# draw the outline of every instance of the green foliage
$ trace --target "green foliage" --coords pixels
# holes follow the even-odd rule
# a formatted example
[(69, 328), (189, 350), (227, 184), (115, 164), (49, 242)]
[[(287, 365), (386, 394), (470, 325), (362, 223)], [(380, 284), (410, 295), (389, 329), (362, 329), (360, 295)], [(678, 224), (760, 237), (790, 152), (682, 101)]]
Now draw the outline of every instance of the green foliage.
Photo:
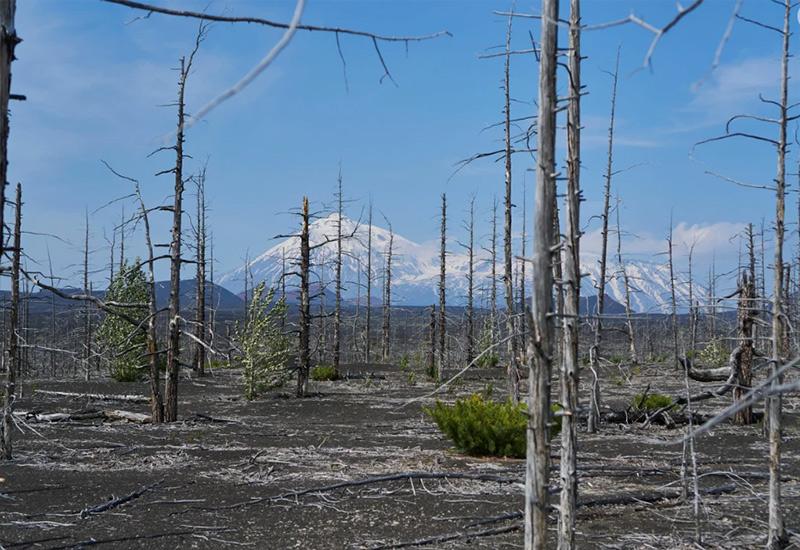
[(232, 365), (229, 364), (227, 360), (213, 358), (209, 360), (209, 368), (214, 369), (221, 369), (230, 368)]
[(729, 356), (729, 352), (724, 346), (721, 341), (714, 339), (707, 344), (704, 349), (697, 353), (698, 363), (699, 364), (705, 367), (714, 368), (724, 367), (728, 364)]
[[(140, 367), (146, 363), (146, 335), (143, 329), (148, 312), (147, 306), (118, 308), (120, 312), (141, 322), (140, 328), (126, 320), (111, 313), (106, 314), (96, 334), (97, 342), (101, 351), (110, 358), (110, 373), (115, 380), (123, 382), (137, 381), (141, 375)], [(124, 263), (114, 277), (105, 296), (105, 301), (133, 304), (148, 304), (149, 296), (146, 277), (140, 263), (140, 259), (136, 258), (132, 264)]]
[(288, 364), (292, 350), (289, 337), (282, 331), (281, 327), (287, 315), (287, 306), (284, 299), (274, 301), (275, 291), (271, 288), (264, 297), (265, 284), (261, 283), (254, 290), (244, 322), (237, 325), (235, 343), (243, 369), (245, 399), (252, 400), (262, 392), (285, 383), (289, 375)]
[(657, 393), (653, 393), (645, 395), (641, 394), (636, 394), (631, 401), (631, 409), (635, 411), (644, 412), (652, 412), (667, 407), (674, 408), (672, 400), (669, 396)]
[(408, 354), (403, 354), (400, 359), (398, 364), (401, 371), (407, 371), (410, 367), (410, 358)]
[[(433, 407), (423, 409), (436, 423), (441, 431), (451, 439), (458, 450), (473, 456), (498, 456), (524, 458), (526, 451), (526, 432), (527, 420), (526, 405), (522, 403), (515, 405), (510, 401), (498, 402), (491, 400), (488, 396), (476, 393), (466, 398), (459, 399), (452, 405), (446, 405), (439, 401)], [(551, 437), (560, 431), (560, 417), (554, 417)], [(561, 408), (555, 404), (551, 409), (555, 413)]]
[(310, 373), (310, 379), (316, 381), (334, 381), (339, 379), (339, 374), (336, 368), (330, 365), (319, 365), (312, 369)]
[(412, 371), (407, 374), (407, 381), (410, 386), (415, 386), (416, 384), (416, 373)]
[[(476, 365), (481, 368), (489, 368), (496, 367), (499, 363), (499, 356), (492, 350), (486, 352), (477, 359)], [(485, 350), (495, 343), (492, 340), (492, 332), (488, 320), (481, 334), (478, 344), (479, 353)]]

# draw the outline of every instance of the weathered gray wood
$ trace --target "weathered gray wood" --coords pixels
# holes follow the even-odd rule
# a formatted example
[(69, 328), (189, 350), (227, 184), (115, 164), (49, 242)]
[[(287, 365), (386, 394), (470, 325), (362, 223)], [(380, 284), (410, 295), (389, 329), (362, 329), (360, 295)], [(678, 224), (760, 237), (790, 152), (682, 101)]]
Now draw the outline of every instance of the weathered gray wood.
[(440, 253), (439, 260), (440, 264), (439, 283), (439, 309), (438, 332), (439, 342), (437, 368), (437, 380), (441, 380), (443, 371), (446, 367), (446, 259), (446, 228), (447, 210), (446, 195), (442, 193), (441, 198), (440, 237)]
[(579, 373), (579, 313), (581, 280), (580, 259), (580, 198), (581, 194), (580, 179), (581, 157), (580, 153), (581, 123), (581, 0), (570, 0), (568, 65), (569, 73), (569, 103), (567, 113), (567, 154), (566, 237), (563, 249), (563, 279), (564, 303), (562, 364), (560, 386), (560, 400), (562, 405), (560, 475), (561, 484), (558, 532), (558, 549), (563, 550), (575, 549), (575, 516), (578, 488), (577, 465), (577, 429)]
[(536, 184), (534, 222), (533, 256), (532, 260), (533, 274), (531, 334), (528, 343), (529, 380), (525, 496), (525, 550), (545, 550), (547, 543), (548, 490), (550, 451), (549, 433), (550, 427), (550, 385), (553, 342), (553, 282), (552, 278), (553, 246), (553, 208), (555, 192), (555, 149), (557, 101), (556, 78), (558, 47), (559, 0), (543, 0), (541, 15), (541, 47), (539, 76)]

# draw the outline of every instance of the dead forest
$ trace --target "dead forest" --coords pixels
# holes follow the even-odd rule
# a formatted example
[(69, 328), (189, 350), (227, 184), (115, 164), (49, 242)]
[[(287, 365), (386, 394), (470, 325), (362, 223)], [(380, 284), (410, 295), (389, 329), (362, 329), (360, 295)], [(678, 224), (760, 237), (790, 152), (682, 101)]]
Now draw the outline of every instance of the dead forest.
[[(478, 55), (496, 71), (503, 100), (490, 127), (497, 149), (465, 154), (452, 168), (453, 176), (477, 166), (491, 171), (492, 203), (470, 196), (465, 210), (452, 200), (462, 191), (445, 181), (437, 203), (420, 205), (420, 220), (438, 231), (432, 259), (416, 263), (412, 247), (375, 198), (350, 195), (347, 160), (332, 168), (328, 196), (313, 196), (299, 183), (286, 226), (269, 258), (247, 255), (234, 275), (243, 292), (231, 291), (214, 253), (237, 245), (214, 240), (213, 189), (237, 184), (214, 176), (217, 158), (193, 141), (193, 131), (270, 71), (275, 60), (308, 34), (329, 36), (348, 86), (348, 48), (370, 51), (381, 85), (398, 87), (387, 52), (397, 47), (413, 60), (437, 42), (457, 39), (447, 28), (387, 36), (366, 29), (312, 24), (304, 0), (289, 2), (291, 20), (272, 20), (213, 3), (92, 0), (140, 25), (165, 17), (193, 29), (193, 38), (171, 68), (174, 87), (161, 112), (173, 129), (150, 154), (164, 166), (156, 174), (140, 173), (100, 157), (104, 176), (123, 192), (80, 211), (82, 243), (77, 278), (57, 272), (50, 257), (31, 256), (28, 243), (42, 229), (30, 222), (37, 181), (8, 181), (15, 124), (36, 99), (11, 84), (25, 30), (16, 26), (17, 0), (0, 0), (0, 276), (2, 367), (0, 401), (0, 548), (417, 548), (800, 548), (800, 244), (797, 138), (798, 118), (793, 57), (798, 4), (787, 0), (734, 0), (716, 51), (705, 52), (713, 73), (739, 25), (753, 27), (780, 53), (778, 95), (758, 97), (771, 114), (730, 112), (728, 123), (692, 146), (691, 156), (741, 141), (774, 154), (774, 170), (756, 184), (729, 173), (705, 174), (770, 198), (768, 218), (755, 213), (730, 240), (739, 262), (698, 269), (694, 243), (679, 243), (672, 217), (663, 216), (663, 248), (656, 252), (663, 280), (658, 309), (636, 309), (646, 285), (630, 251), (618, 177), (630, 168), (619, 163), (620, 88), (626, 84), (619, 49), (603, 80), (582, 80), (583, 36), (634, 28), (649, 39), (636, 76), (645, 80), (673, 36), (712, 1), (668, 2), (670, 18), (654, 21), (635, 13), (618, 20), (585, 20), (580, 12), (591, 0), (546, 0), (486, 5), (486, 15), (500, 21), (497, 47)], [(204, 104), (190, 102), (204, 48), (218, 26), (263, 29), (272, 42), (264, 57), (239, 80)], [(582, 105), (589, 93), (606, 101), (602, 178), (585, 178)], [(407, 266), (424, 266), (431, 284), (410, 304)], [(600, 251), (588, 274), (581, 249), (590, 224), (599, 229)], [(93, 214), (116, 212), (99, 248)], [(167, 198), (155, 204), (144, 190), (155, 187)], [(512, 36), (525, 37), (530, 46), (519, 50)], [(528, 185), (515, 176), (521, 168), (529, 174)], [(589, 186), (602, 201), (586, 201)]]

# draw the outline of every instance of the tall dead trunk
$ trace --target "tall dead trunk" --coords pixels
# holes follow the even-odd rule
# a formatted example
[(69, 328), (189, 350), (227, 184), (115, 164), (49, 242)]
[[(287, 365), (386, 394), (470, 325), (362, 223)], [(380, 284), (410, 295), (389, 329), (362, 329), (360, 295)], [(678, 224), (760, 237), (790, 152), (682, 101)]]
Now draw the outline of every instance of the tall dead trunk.
[(429, 377), (434, 378), (436, 374), (436, 305), (430, 305), (429, 335), (427, 365), (427, 373)]
[[(90, 367), (92, 348), (92, 339), (91, 310), (89, 301), (83, 301), (84, 341), (84, 381), (90, 381)], [(89, 295), (90, 291), (89, 286), (89, 268), (88, 264), (89, 254), (89, 231), (88, 208), (85, 213), (84, 251), (83, 260), (83, 290), (85, 295)]]
[(206, 350), (208, 332), (206, 320), (206, 243), (207, 236), (206, 225), (207, 219), (205, 197), (206, 170), (204, 166), (197, 178), (196, 247), (196, 285), (195, 308), (195, 336), (197, 340), (195, 347), (194, 365), (199, 376), (205, 376)]
[[(747, 230), (749, 265), (747, 270), (743, 270), (739, 284), (739, 292), (737, 312), (737, 320), (738, 354), (735, 355), (736, 383), (733, 390), (733, 396), (734, 402), (740, 402), (749, 391), (752, 385), (752, 372), (754, 353), (754, 338), (755, 318), (757, 314), (756, 301), (755, 272), (755, 255), (752, 224), (748, 224)], [(741, 425), (747, 425), (754, 422), (752, 407), (748, 406), (735, 414), (733, 420), (734, 424)]]
[(468, 253), (467, 286), (467, 301), (465, 313), (466, 317), (466, 364), (470, 364), (474, 357), (474, 313), (473, 309), (475, 260), (474, 249), (474, 223), (475, 197), (473, 196), (470, 201), (469, 216), (467, 227), (468, 236), (467, 249)]
[(299, 317), (299, 358), (297, 388), (296, 393), (297, 397), (304, 397), (308, 389), (308, 381), (310, 370), (310, 332), (311, 328), (310, 295), (309, 291), (310, 269), (309, 205), (307, 197), (303, 197), (301, 216), (300, 255), (299, 265), (300, 271), (300, 294)]
[(549, 510), (550, 430), (550, 387), (553, 335), (553, 295), (552, 264), (554, 257), (552, 248), (555, 186), (555, 148), (557, 103), (556, 84), (559, 9), (558, 0), (543, 0), (541, 15), (541, 46), (539, 80), (536, 185), (534, 220), (533, 261), (533, 284), (531, 305), (532, 319), (528, 348), (529, 376), (526, 477), (525, 484), (525, 550), (544, 550), (547, 545), (547, 519)]
[[(526, 303), (527, 299), (526, 292), (526, 272), (527, 250), (527, 222), (526, 218), (527, 208), (527, 193), (525, 183), (523, 180), (523, 199), (521, 220), (520, 241), (520, 251), (518, 281), (519, 293), (519, 312), (521, 313), (518, 319), (518, 330), (520, 342), (518, 348), (523, 354), (527, 346), (527, 321), (525, 313), (527, 309)], [(526, 361), (524, 355), (520, 361)]]
[(634, 365), (638, 364), (638, 358), (632, 317), (631, 298), (631, 293), (629, 277), (622, 253), (622, 236), (620, 218), (621, 203), (617, 196), (616, 207), (616, 222), (617, 244), (617, 262), (623, 278), (624, 292), (625, 297), (624, 302), (626, 321), (626, 326), (630, 359), (631, 363)]
[(366, 269), (366, 294), (365, 331), (365, 362), (369, 363), (371, 359), (371, 323), (372, 297), (372, 234), (373, 208), (371, 200), (370, 202), (368, 216), (367, 258)]
[(439, 314), (438, 331), (439, 341), (437, 373), (437, 380), (441, 380), (446, 364), (446, 274), (446, 222), (447, 212), (446, 195), (442, 193), (441, 198), (440, 237), (440, 251), (439, 260), (440, 264), (439, 283)]
[(8, 340), (4, 359), (5, 367), (5, 379), (3, 401), (3, 413), (0, 438), (0, 451), (4, 459), (9, 460), (13, 458), (13, 445), (12, 432), (14, 427), (13, 414), (16, 396), (16, 377), (19, 371), (19, 313), (20, 291), (19, 287), (21, 246), (21, 225), (22, 195), (21, 186), (18, 182), (16, 188), (15, 207), (15, 218), (13, 240), (11, 283), (11, 300), (8, 329)]
[(336, 226), (337, 236), (336, 241), (337, 247), (335, 265), (335, 302), (333, 336), (333, 366), (337, 373), (340, 365), (341, 343), (341, 323), (342, 279), (343, 245), (342, 225), (343, 207), (342, 174), (340, 168), (338, 179), (337, 206), (337, 222)]
[(393, 247), (394, 235), (391, 224), (389, 224), (389, 240), (387, 244), (384, 284), (382, 343), (382, 358), (384, 362), (388, 361), (390, 356), (391, 332), (391, 296), (392, 274)]
[(673, 220), (670, 216), (670, 227), (667, 241), (668, 247), (668, 262), (670, 282), (670, 296), (671, 312), (670, 316), (672, 332), (672, 346), (673, 364), (676, 368), (680, 366), (679, 355), (679, 344), (677, 314), (677, 305), (674, 267), (673, 252)]
[[(782, 37), (781, 80), (778, 151), (777, 159), (775, 217), (774, 276), (772, 314), (772, 349), (771, 374), (775, 377), (772, 383), (773, 390), (782, 383), (782, 376), (776, 376), (777, 370), (785, 359), (783, 355), (785, 334), (784, 306), (783, 255), (785, 223), (786, 164), (788, 113), (788, 103), (790, 24), (792, 3), (788, 0), (784, 0), (784, 17)], [(769, 462), (769, 493), (768, 548), (782, 548), (787, 541), (783, 518), (781, 489), (782, 396), (778, 394), (770, 397), (767, 403), (769, 411), (769, 445), (770, 449)]]
[(566, 237), (563, 250), (563, 285), (564, 297), (562, 367), (560, 385), (560, 399), (562, 408), (560, 474), (561, 488), (558, 533), (558, 549), (563, 550), (575, 549), (575, 518), (578, 488), (577, 469), (577, 428), (579, 373), (579, 314), (581, 279), (580, 264), (580, 210), (581, 190), (580, 186), (581, 90), (581, 23), (580, 0), (570, 0), (570, 6), (568, 64), (570, 80), (567, 120), (567, 152)]
[(142, 197), (138, 183), (136, 183), (136, 194), (138, 199), (145, 232), (145, 242), (148, 255), (147, 268), (148, 311), (146, 341), (149, 370), (151, 401), (150, 400), (152, 423), (160, 423), (164, 421), (164, 406), (160, 378), (160, 350), (158, 350), (157, 327), (157, 309), (154, 267), (154, 248), (151, 236), (151, 230), (148, 212)]
[(596, 315), (594, 321), (594, 341), (590, 350), (590, 361), (593, 368), (599, 367), (600, 349), (602, 338), (602, 317), (604, 313), (607, 264), (609, 215), (610, 209), (611, 186), (613, 174), (613, 149), (615, 125), (617, 90), (620, 52), (618, 48), (614, 72), (612, 76), (611, 108), (608, 135), (607, 157), (603, 199), (603, 211), (601, 216), (602, 224), (602, 236), (601, 253), (599, 261), (600, 269), (597, 290)]
[(165, 408), (165, 421), (170, 422), (176, 421), (178, 417), (178, 385), (180, 362), (180, 337), (181, 329), (180, 306), (180, 280), (182, 261), (181, 253), (184, 180), (183, 173), (184, 150), (185, 92), (186, 83), (192, 63), (193, 53), (188, 61), (181, 57), (177, 104), (178, 109), (176, 139), (174, 149), (176, 153), (174, 171), (174, 195), (172, 209), (173, 217), (169, 252), (170, 256), (170, 280), (167, 360), (165, 388), (166, 399)]
[(507, 369), (508, 381), (508, 390), (513, 402), (518, 403), (520, 398), (519, 389), (520, 381), (517, 344), (518, 340), (515, 336), (515, 317), (513, 275), (512, 226), (512, 158), (511, 125), (510, 70), (512, 24), (513, 16), (509, 14), (507, 28), (505, 50), (504, 85), (504, 135), (505, 157), (505, 194), (504, 217), (504, 271), (503, 278), (505, 290), (506, 314), (506, 329), (508, 333), (508, 365)]
[(489, 307), (490, 311), (490, 341), (493, 345), (496, 339), (497, 317), (497, 211), (498, 205), (496, 197), (493, 202), (491, 239), (490, 250), (491, 259), (490, 262), (490, 303)]

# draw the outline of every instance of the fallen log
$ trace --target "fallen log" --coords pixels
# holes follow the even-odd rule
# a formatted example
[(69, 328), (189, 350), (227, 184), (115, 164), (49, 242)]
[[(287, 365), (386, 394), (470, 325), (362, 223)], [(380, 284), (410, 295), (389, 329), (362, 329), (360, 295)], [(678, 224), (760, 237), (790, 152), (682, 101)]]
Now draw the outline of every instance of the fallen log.
[(718, 382), (727, 380), (731, 374), (732, 370), (730, 365), (717, 368), (696, 368), (688, 357), (680, 357), (679, 359), (684, 369), (686, 369), (688, 376), (693, 380), (700, 382)]
[(111, 510), (140, 497), (149, 491), (161, 484), (165, 480), (161, 479), (161, 480), (146, 486), (140, 488), (133, 492), (121, 497), (115, 498), (104, 503), (91, 507), (84, 508), (78, 515), (83, 519), (92, 515), (96, 515)]
[(82, 398), (103, 401), (119, 401), (137, 403), (150, 403), (150, 398), (149, 397), (137, 395), (130, 395), (118, 394), (120, 395), (69, 392), (45, 390), (35, 389), (34, 393), (39, 394), (63, 397)]
[(31, 419), (37, 422), (47, 422), (51, 423), (100, 419), (108, 421), (116, 421), (123, 420), (134, 423), (146, 424), (151, 422), (151, 416), (146, 414), (120, 410), (90, 410), (86, 411), (68, 412), (44, 413), (35, 412), (25, 413), (26, 421)]

